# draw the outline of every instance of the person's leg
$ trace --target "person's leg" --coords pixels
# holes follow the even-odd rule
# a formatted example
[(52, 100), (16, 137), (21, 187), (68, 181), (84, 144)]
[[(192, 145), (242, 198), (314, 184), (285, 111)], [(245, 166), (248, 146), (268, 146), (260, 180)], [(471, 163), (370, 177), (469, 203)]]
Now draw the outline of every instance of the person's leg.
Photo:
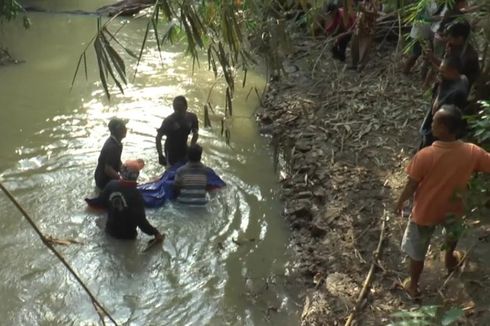
[(345, 61), (346, 57), (346, 50), (349, 42), (351, 38), (351, 34), (341, 37), (338, 41), (338, 50), (340, 57), (342, 61)]
[(355, 34), (352, 37), (351, 48), (352, 68), (357, 69), (357, 66), (359, 62), (359, 36), (357, 33), (353, 33)]
[(410, 296), (414, 297), (414, 298), (420, 295), (418, 287), (421, 273), (422, 273), (424, 266), (424, 261), (426, 260), (418, 261), (414, 260), (411, 258), (409, 258), (410, 261), (409, 266), (410, 282), (408, 286), (407, 291), (409, 292)]
[(410, 260), (409, 265), (409, 269), (410, 279), (409, 284), (406, 284), (406, 291), (414, 298), (418, 296), (419, 292), (418, 288), (420, 277), (424, 267), (424, 262), (426, 253), (429, 246), (431, 237), (435, 227), (420, 226), (411, 221), (407, 225), (402, 242), (402, 251), (408, 255)]
[(341, 60), (341, 58), (338, 47), (338, 40), (332, 47), (331, 51), (332, 53), (333, 58)]
[(404, 67), (403, 72), (406, 75), (408, 75), (415, 64), (417, 60), (420, 56), (422, 52), (422, 48), (420, 43), (421, 42), (417, 41), (413, 44), (412, 48), (412, 52), (411, 55), (407, 60)]
[(458, 254), (455, 250), (459, 239), (463, 231), (463, 224), (459, 221), (454, 220), (456, 219), (448, 218), (449, 221), (445, 223), (443, 232), (445, 236), (445, 265), (449, 274), (457, 267), (460, 262), (460, 258)]
[(373, 42), (373, 38), (374, 36), (370, 34), (366, 34), (359, 38), (359, 69), (363, 69), (365, 66), (368, 60), (369, 54), (370, 49)]

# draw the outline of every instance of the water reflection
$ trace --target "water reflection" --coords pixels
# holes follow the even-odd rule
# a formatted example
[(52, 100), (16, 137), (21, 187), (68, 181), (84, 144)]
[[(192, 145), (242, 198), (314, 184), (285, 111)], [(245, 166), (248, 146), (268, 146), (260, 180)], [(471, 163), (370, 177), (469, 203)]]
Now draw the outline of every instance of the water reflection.
[[(150, 222), (168, 235), (163, 247), (147, 253), (141, 252), (149, 238), (141, 234), (136, 242), (117, 241), (108, 237), (96, 223), (104, 215), (87, 210), (83, 201), (94, 189), (93, 174), (100, 149), (108, 134), (106, 123), (113, 116), (129, 119), (127, 136), (124, 140), (123, 159), (141, 157), (147, 160), (140, 181), (148, 181), (163, 172), (157, 161), (154, 138), (163, 118), (171, 112), (171, 101), (176, 94), (186, 94), (191, 108), (202, 119), (202, 108), (213, 80), (212, 74), (203, 69), (192, 72), (191, 63), (177, 47), (162, 53), (163, 65), (158, 53), (151, 49), (145, 53), (137, 78), (131, 81), (123, 94), (116, 94), (108, 104), (96, 78), (97, 71), (93, 58), (89, 58), (89, 82), (79, 81), (72, 91), (68, 92), (76, 59), (84, 42), (94, 33), (94, 18), (39, 15), (32, 15), (35, 30), (32, 34), (14, 26), (8, 26), (7, 41), (13, 52), (27, 60), (26, 64), (0, 70), (0, 88), (2, 131), (0, 143), (0, 176), (45, 232), (60, 238), (75, 238), (84, 244), (58, 248), (100, 300), (122, 325), (230, 325), (297, 324), (295, 291), (287, 286), (288, 233), (280, 215), (281, 207), (275, 195), (277, 187), (270, 152), (265, 142), (257, 134), (254, 121), (247, 118), (257, 104), (253, 98), (245, 100), (248, 89), (238, 90), (235, 105), (236, 118), (231, 121), (233, 130), (231, 146), (227, 146), (219, 134), (219, 115), (212, 116), (214, 129), (200, 129), (200, 142), (205, 148), (204, 163), (214, 168), (228, 184), (227, 188), (215, 195), (206, 209), (188, 209), (173, 204), (147, 212)], [(99, 321), (88, 298), (64, 268), (42, 245), (3, 194), (0, 199), (2, 237), (0, 241), (0, 256), (3, 262), (0, 268), (2, 301), (0, 316), (10, 324), (27, 325), (93, 325)], [(126, 29), (122, 36), (126, 44), (138, 44), (145, 27), (142, 22)], [(224, 98), (218, 87), (211, 99), (219, 107)], [(260, 77), (248, 74), (249, 84), (262, 84)]]

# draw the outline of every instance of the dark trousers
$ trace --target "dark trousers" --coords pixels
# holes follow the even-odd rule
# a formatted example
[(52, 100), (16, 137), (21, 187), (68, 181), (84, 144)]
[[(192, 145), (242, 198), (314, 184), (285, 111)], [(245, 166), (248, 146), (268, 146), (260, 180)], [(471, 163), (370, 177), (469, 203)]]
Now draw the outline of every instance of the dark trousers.
[(345, 61), (346, 57), (346, 49), (350, 40), (351, 40), (352, 34), (349, 34), (338, 38), (332, 48), (332, 53), (334, 57), (334, 58), (338, 59), (342, 61)]

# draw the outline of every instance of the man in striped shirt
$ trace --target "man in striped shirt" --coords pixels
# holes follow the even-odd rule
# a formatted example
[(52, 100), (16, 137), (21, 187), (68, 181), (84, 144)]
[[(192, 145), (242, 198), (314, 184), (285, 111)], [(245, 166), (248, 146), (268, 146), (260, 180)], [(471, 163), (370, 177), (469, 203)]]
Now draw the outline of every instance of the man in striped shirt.
[(193, 205), (205, 205), (208, 201), (207, 194), (208, 174), (213, 171), (208, 167), (201, 163), (202, 147), (196, 144), (192, 144), (188, 149), (188, 157), (189, 161), (183, 166), (179, 168), (176, 172), (174, 187), (178, 194), (177, 201), (181, 203)]

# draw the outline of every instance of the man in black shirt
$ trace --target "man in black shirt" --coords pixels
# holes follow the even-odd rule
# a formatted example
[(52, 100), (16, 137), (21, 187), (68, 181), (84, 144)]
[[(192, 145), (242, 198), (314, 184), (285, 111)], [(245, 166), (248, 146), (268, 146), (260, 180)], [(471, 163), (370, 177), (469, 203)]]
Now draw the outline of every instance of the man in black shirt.
[(461, 74), (462, 66), (460, 58), (456, 56), (448, 56), (443, 60), (439, 69), (439, 81), (433, 89), (433, 99), (431, 107), (428, 111), (422, 125), (420, 130), (422, 137), (422, 141), (420, 148), (428, 146), (435, 140), (432, 134), (432, 127), (431, 129), (433, 115), (440, 109), (442, 105), (456, 105), (464, 114), (467, 103), (467, 99), (469, 92), (469, 85), (468, 80), (465, 76)]
[[(187, 140), (188, 136), (192, 131), (191, 145), (196, 143), (198, 138), (198, 129), (199, 129), (197, 116), (193, 113), (187, 112), (188, 105), (184, 96), (177, 96), (173, 101), (173, 105), (174, 113), (164, 119), (161, 126), (157, 131), (156, 142), (156, 146), (159, 157), (160, 164), (164, 165), (168, 164), (173, 165), (178, 162), (186, 159), (187, 151)], [(166, 136), (165, 145), (164, 144), (165, 156), (162, 151), (161, 141), (164, 134)]]
[(116, 180), (120, 179), (119, 172), (122, 164), (121, 159), (121, 155), (123, 146), (121, 142), (126, 135), (127, 131), (124, 120), (116, 118), (110, 120), (108, 125), (111, 135), (105, 142), (98, 159), (98, 164), (96, 168), (94, 176), (96, 185), (99, 189), (103, 189), (110, 180), (116, 179)]
[(136, 181), (140, 171), (145, 164), (142, 160), (134, 161), (127, 161), (122, 165), (121, 172), (122, 180), (111, 180), (106, 186), (98, 197), (93, 199), (86, 199), (87, 203), (92, 206), (98, 206), (107, 208), (108, 212), (108, 217), (105, 229), (107, 233), (116, 238), (121, 239), (135, 239), (137, 236), (137, 227), (146, 234), (154, 236), (156, 241), (163, 241), (163, 235), (149, 223), (146, 218), (144, 204), (142, 196), (138, 189)]
[(446, 32), (446, 55), (459, 57), (462, 64), (462, 69), (461, 73), (467, 77), (468, 79), (470, 89), (473, 84), (478, 78), (480, 74), (479, 56), (477, 52), (470, 43), (468, 39), (471, 31), (471, 25), (466, 21), (459, 21), (448, 26)]

